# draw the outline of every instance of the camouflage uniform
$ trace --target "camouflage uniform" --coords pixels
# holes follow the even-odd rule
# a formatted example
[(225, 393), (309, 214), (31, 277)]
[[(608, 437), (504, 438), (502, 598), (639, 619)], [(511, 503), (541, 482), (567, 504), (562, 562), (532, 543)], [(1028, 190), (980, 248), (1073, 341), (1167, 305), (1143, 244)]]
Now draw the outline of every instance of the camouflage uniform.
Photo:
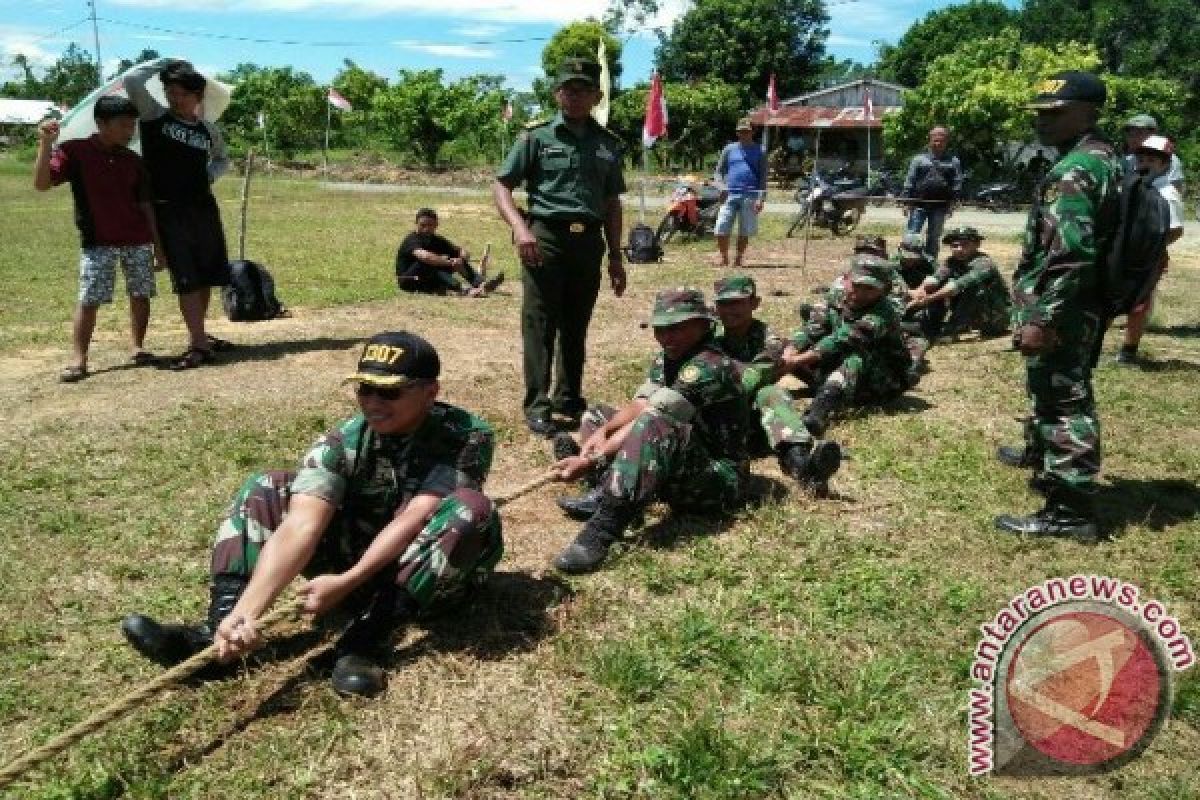
[[(996, 336), (1007, 331), (1011, 314), (1010, 294), (996, 264), (986, 253), (977, 252), (969, 261), (962, 261), (950, 256), (922, 285), (926, 293), (932, 293), (947, 286), (953, 286), (955, 293), (949, 298), (937, 301), (923, 309), (921, 314), (923, 327), (927, 336), (952, 335), (976, 328), (985, 336)], [(948, 232), (942, 243), (952, 243), (956, 238), (963, 237), (978, 241), (983, 238), (973, 228), (960, 227)]]
[(434, 493), (444, 498), (415, 540), (396, 562), (394, 578), (422, 608), (437, 596), (458, 591), (470, 582), (484, 580), (503, 554), (500, 518), (480, 490), (492, 463), (493, 433), (484, 421), (459, 408), (436, 402), (422, 426), (410, 436), (380, 435), (370, 430), (361, 414), (345, 421), (320, 438), (302, 460), (298, 471), (265, 471), (250, 476), (236, 494), (216, 537), (211, 566), (214, 581), (224, 576), (250, 577), (264, 544), (287, 515), (289, 500), (295, 493), (316, 496), (336, 506), (336, 511), (304, 573), (310, 575), (344, 571), (356, 563), (376, 536), (417, 493)]
[(1040, 462), (1039, 486), (1051, 490), (1057, 487), (1086, 492), (1092, 489), (1101, 464), (1100, 427), (1096, 414), (1092, 382), (1093, 352), (1102, 330), (1102, 303), (1097, 262), (1111, 228), (1108, 215), (1114, 206), (1122, 174), (1121, 162), (1110, 145), (1093, 134), (1085, 134), (1051, 170), (1039, 188), (1038, 199), (1028, 218), (1022, 254), (1013, 278), (1013, 326), (1034, 325), (1045, 327), (1057, 340), (1043, 352), (1026, 358), (1027, 387), (1033, 411), (1025, 429), (1030, 454)]
[(897, 251), (891, 262), (907, 287), (914, 289), (921, 285), (926, 278), (934, 273), (937, 267), (936, 260), (929, 256), (924, 250), (924, 237), (918, 233), (913, 234), (905, 234)]

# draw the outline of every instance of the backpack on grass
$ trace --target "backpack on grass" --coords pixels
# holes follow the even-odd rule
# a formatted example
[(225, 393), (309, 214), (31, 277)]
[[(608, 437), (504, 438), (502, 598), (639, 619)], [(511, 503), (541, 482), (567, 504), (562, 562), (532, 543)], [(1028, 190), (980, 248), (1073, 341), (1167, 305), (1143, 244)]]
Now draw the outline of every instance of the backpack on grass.
[(228, 318), (232, 321), (257, 321), (268, 320), (286, 315), (285, 310), (275, 294), (275, 282), (266, 268), (255, 262), (244, 260), (230, 261), (231, 277), (230, 284), (222, 289), (222, 304)]
[(638, 223), (631, 228), (625, 249), (628, 260), (632, 263), (648, 263), (661, 262), (663, 257), (663, 250), (657, 235), (653, 229), (642, 223)]

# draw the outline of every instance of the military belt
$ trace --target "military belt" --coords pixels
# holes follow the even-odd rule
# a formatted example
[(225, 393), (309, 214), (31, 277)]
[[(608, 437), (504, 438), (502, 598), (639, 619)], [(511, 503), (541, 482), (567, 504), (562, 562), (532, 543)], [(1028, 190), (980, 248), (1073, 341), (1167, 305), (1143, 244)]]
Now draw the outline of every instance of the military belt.
[(597, 233), (600, 229), (603, 222), (589, 218), (552, 218), (539, 216), (532, 218), (537, 222), (557, 232), (565, 232), (577, 235), (587, 233)]

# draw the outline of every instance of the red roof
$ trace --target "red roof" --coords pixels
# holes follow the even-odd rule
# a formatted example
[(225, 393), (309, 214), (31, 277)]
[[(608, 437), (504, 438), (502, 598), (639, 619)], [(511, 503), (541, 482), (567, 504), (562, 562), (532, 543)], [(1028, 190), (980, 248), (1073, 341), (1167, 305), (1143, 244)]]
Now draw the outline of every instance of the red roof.
[(753, 125), (760, 126), (799, 128), (834, 128), (847, 129), (882, 128), (882, 116), (899, 108), (874, 106), (871, 120), (865, 120), (865, 109), (861, 106), (839, 107), (809, 106), (783, 106), (776, 114), (769, 114), (764, 106), (754, 110), (749, 116)]

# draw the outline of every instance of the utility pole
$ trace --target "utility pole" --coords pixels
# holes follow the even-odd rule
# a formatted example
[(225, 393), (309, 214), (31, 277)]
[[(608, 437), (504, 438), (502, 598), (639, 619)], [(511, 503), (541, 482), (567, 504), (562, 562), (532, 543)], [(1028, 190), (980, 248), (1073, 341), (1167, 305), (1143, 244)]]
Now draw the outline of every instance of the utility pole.
[(104, 82), (104, 78), (100, 50), (95, 0), (88, 0), (88, 4), (90, 12), (90, 16), (93, 28), (96, 57), (97, 71), (97, 87), (102, 86)]

